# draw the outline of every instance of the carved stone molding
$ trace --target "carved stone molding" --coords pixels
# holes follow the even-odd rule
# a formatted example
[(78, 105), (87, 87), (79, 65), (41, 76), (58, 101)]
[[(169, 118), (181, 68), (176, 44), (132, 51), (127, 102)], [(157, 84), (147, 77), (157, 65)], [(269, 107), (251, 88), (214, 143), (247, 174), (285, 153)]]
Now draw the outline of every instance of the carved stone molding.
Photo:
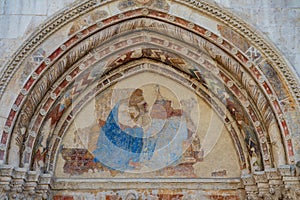
[[(56, 189), (62, 190), (71, 187), (81, 189), (83, 188), (78, 187), (78, 182), (68, 181), (68, 184), (64, 184), (62, 180), (54, 180), (52, 174), (45, 174), (35, 171), (29, 171), (25, 168), (16, 168), (6, 165), (0, 166), (0, 187), (1, 199), (48, 199), (51, 197), (52, 193)], [(242, 175), (241, 179), (245, 189), (247, 199), (252, 200), (264, 200), (262, 199), (278, 200), (282, 199), (289, 200), (299, 199), (300, 195), (299, 189), (300, 187), (300, 177), (295, 174), (294, 165), (287, 165), (277, 168), (267, 169), (264, 171), (257, 172), (253, 174), (246, 174)], [(95, 183), (94, 187), (92, 187), (90, 183), (83, 183), (85, 189), (91, 188), (96, 188), (101, 185), (101, 187), (109, 187), (104, 181)], [(193, 180), (187, 183), (193, 187), (200, 188), (196, 185), (202, 181)], [(219, 184), (218, 180), (205, 181), (209, 185)], [(223, 187), (228, 189), (230, 187), (238, 187), (233, 185), (229, 186), (223, 180)], [(161, 181), (160, 185), (163, 186), (165, 183)], [(131, 184), (134, 184), (135, 180), (131, 180)], [(206, 187), (203, 182), (201, 187)], [(140, 184), (142, 184), (143, 180), (139, 180)], [(237, 181), (230, 182), (237, 184)], [(164, 181), (168, 184), (168, 179)], [(120, 184), (118, 180), (118, 182), (117, 186)]]
[(15, 168), (11, 166), (6, 165), (2, 165), (0, 168), (0, 189), (1, 199), (24, 199), (28, 200), (35, 199), (48, 199), (50, 192), (50, 186), (52, 182), (52, 174), (42, 174), (36, 171), (30, 171), (26, 168)]
[(195, 7), (201, 11), (219, 20), (228, 25), (245, 37), (254, 44), (256, 48), (260, 50), (273, 64), (272, 66), (282, 73), (286, 80), (285, 80), (289, 85), (289, 89), (294, 92), (294, 96), (298, 101), (298, 105), (300, 102), (300, 91), (299, 82), (295, 76), (295, 72), (293, 72), (291, 67), (286, 63), (284, 58), (281, 54), (272, 43), (265, 38), (257, 31), (253, 30), (254, 29), (240, 18), (230, 13), (223, 9), (219, 8), (216, 6), (203, 1), (193, 0), (182, 0), (188, 4), (187, 5)]
[[(70, 54), (73, 55), (72, 57), (67, 59), (63, 57), (63, 58), (53, 65), (51, 70), (45, 71), (44, 76), (37, 80), (41, 80), (37, 84), (33, 91), (30, 92), (31, 95), (29, 95), (23, 98), (23, 101), (27, 98), (29, 102), (26, 102), (27, 107), (23, 105), (24, 110), (23, 114), (20, 118), (16, 123), (18, 127), (28, 127), (29, 121), (29, 120), (33, 120), (31, 124), (33, 124), (35, 119), (42, 116), (45, 117), (47, 109), (49, 113), (49, 108), (38, 108), (34, 107), (37, 106), (41, 100), (41, 98), (47, 98), (47, 95), (43, 95), (47, 92), (47, 87), (45, 90), (45, 86), (51, 87), (50, 86), (54, 83), (51, 81), (55, 81), (56, 77), (57, 77), (61, 76), (60, 80), (59, 80), (52, 86), (52, 90), (56, 90), (57, 87), (61, 87), (57, 85), (59, 85), (59, 81), (62, 81), (67, 80), (69, 85), (70, 84), (70, 80), (72, 80), (71, 76), (66, 74), (61, 75), (63, 70), (69, 70), (73, 69), (76, 65), (69, 66), (70, 64), (68, 66), (64, 66), (64, 63), (69, 63), (71, 59), (74, 60), (75, 55), (80, 54), (79, 49), (80, 51), (80, 48), (76, 49), (74, 48)], [(30, 138), (35, 138), (37, 133), (38, 134), (39, 134), (37, 129), (41, 126), (35, 123), (33, 127), (37, 130), (30, 130), (30, 126), (28, 130), (24, 130), (25, 134), (24, 135), (23, 131), (18, 131), (23, 129), (21, 128), (15, 128), (13, 133), (17, 133), (18, 137), (17, 138), (19, 142), (18, 143), (18, 144), (22, 144), (22, 140), (27, 139), (27, 141), (25, 146), (29, 146), (27, 142), (31, 142)], [(86, 62), (85, 67), (89, 68), (89, 66), (93, 64), (94, 61), (89, 62), (88, 59), (95, 60), (96, 57), (96, 59), (95, 63), (97, 61), (101, 59), (96, 56), (98, 53), (98, 57), (99, 57), (100, 53), (94, 49), (93, 53), (89, 53), (86, 57), (87, 58), (83, 58), (84, 62)], [(235, 80), (233, 81), (228, 81), (227, 85), (232, 88), (233, 93), (235, 92), (241, 94), (239, 95), (244, 97), (242, 98), (244, 99), (248, 98), (245, 96), (240, 92), (236, 89), (240, 83), (236, 83), (237, 81)], [(153, 59), (159, 60), (163, 60), (165, 55), (160, 55), (162, 52), (158, 50), (160, 48), (161, 48), (165, 49), (165, 53), (169, 52), (170, 51), (162, 47), (160, 47), (157, 50), (153, 49)], [(218, 75), (220, 80), (226, 76), (226, 72), (223, 72), (223, 70), (216, 69), (216, 75)], [(86, 45), (83, 41), (80, 45), (77, 46), (84, 48), (86, 46), (84, 45), (91, 46), (90, 42), (94, 40), (88, 40)], [(159, 40), (159, 37), (155, 36), (155, 38), (152, 34), (148, 33), (148, 38), (152, 38), (152, 40)], [(121, 61), (116, 60), (116, 62), (111, 64), (115, 67), (116, 67), (120, 65), (122, 61), (120, 60)], [(60, 96), (56, 93), (53, 98), (53, 92), (51, 96), (51, 101), (56, 99), (55, 97)], [(205, 60), (203, 55), (198, 55), (196, 51), (193, 54), (197, 57), (201, 57)], [(30, 149), (28, 147), (27, 150), (25, 148), (20, 151), (23, 152), (26, 150), (26, 153), (30, 153)], [(78, 74), (82, 73), (83, 69), (79, 67), (80, 72), (75, 72), (73, 73), (78, 75)], [(186, 49), (186, 54), (187, 54), (193, 50), (190, 49)], [(137, 22), (141, 21), (142, 23), (145, 19), (138, 19)], [(250, 107), (248, 112), (252, 112), (253, 117), (255, 114), (254, 112), (250, 111)], [(258, 96), (262, 96), (263, 98), (263, 93), (258, 93), (261, 95), (255, 95)], [(108, 69), (104, 69), (108, 72), (110, 67), (108, 65)], [(148, 43), (152, 45), (156, 45), (158, 44), (152, 43)], [(249, 76), (246, 82), (251, 79), (250, 76)], [(171, 43), (175, 43), (174, 47), (176, 47), (176, 41)], [(258, 128), (260, 126), (260, 122), (256, 127)], [(135, 44), (135, 47), (139, 47), (138, 44)], [(238, 65), (236, 61), (230, 61), (237, 64)], [(44, 88), (43, 92), (42, 90), (41, 92), (40, 88)], [(28, 157), (25, 153), (23, 157)], [(78, 80), (76, 81), (80, 81), (76, 77), (73, 77), (74, 78)], [(152, 29), (154, 30), (155, 26), (153, 25)], [(124, 31), (125, 29), (125, 25), (122, 29)], [(35, 111), (35, 114), (32, 118), (32, 115)], [(249, 105), (245, 104), (246, 107), (249, 107)], [(117, 50), (121, 50), (119, 46)], [(212, 62), (207, 61), (205, 61), (209, 63), (207, 65)], [(224, 81), (224, 85), (226, 85), (226, 81)], [(201, 41), (201, 43), (207, 44), (206, 43)], [(256, 93), (259, 90), (255, 89)], [(94, 36), (95, 41), (96, 40), (96, 36)], [(160, 35), (161, 39), (164, 37)], [(206, 64), (200, 63), (204, 66)], [(105, 49), (106, 45), (102, 48)], [(149, 20), (145, 20), (150, 22), (152, 22)], [(163, 31), (167, 32), (167, 29)], [(123, 40), (119, 40), (120, 43)], [(182, 54), (179, 51), (178, 54)], [(197, 63), (197, 60), (193, 61)], [(181, 66), (177, 66), (178, 69)], [(246, 72), (242, 73), (246, 75)], [(184, 81), (184, 78), (180, 80)], [(260, 117), (256, 117), (257, 120)], [(213, 46), (209, 46), (211, 49), (212, 47)], [(268, 154), (267, 150), (265, 153)], [(198, 46), (198, 52), (199, 50), (200, 46), (199, 48)], [(229, 79), (231, 78), (225, 78), (227, 79), (225, 80)], [(110, 32), (114, 32), (116, 31), (112, 31)], [(110, 50), (112, 46), (110, 46)], [(120, 63), (117, 65), (115, 64)], [(184, 67), (183, 65), (181, 68)], [(43, 104), (42, 102), (40, 105)], [(206, 46), (208, 47), (208, 44)], [(267, 157), (270, 158), (270, 156)], [(164, 40), (167, 41), (169, 40)], [(170, 43), (169, 46), (171, 45)], [(187, 56), (189, 55), (184, 55)], [(170, 62), (172, 61), (167, 61)], [(180, 69), (183, 70), (185, 69)], [(236, 69), (231, 69), (234, 70)], [(257, 106), (252, 106), (255, 107)]]
[(285, 165), (278, 168), (271, 168), (264, 171), (255, 172), (254, 174), (245, 174), (241, 177), (245, 188), (246, 194), (247, 199), (252, 200), (260, 200), (265, 199), (269, 200), (292, 199), (298, 199), (300, 194), (299, 195), (300, 181), (300, 177), (295, 174), (295, 165)]
[[(188, 6), (192, 7), (200, 12), (207, 14), (228, 25), (251, 41), (261, 52), (267, 56), (269, 60), (273, 63), (273, 67), (277, 68), (284, 75), (285, 79), (298, 102), (300, 101), (300, 90), (299, 84), (291, 69), (280, 54), (272, 44), (255, 31), (245, 22), (236, 16), (214, 5), (203, 1), (191, 0), (175, 0), (179, 3), (184, 3)], [(0, 88), (0, 96), (1, 98), (8, 83), (16, 70), (26, 56), (30, 53), (40, 44), (57, 30), (67, 23), (87, 12), (95, 8), (96, 8), (113, 1), (109, 0), (86, 0), (86, 1), (74, 4), (39, 27), (39, 30), (32, 34), (32, 35), (29, 39), (25, 41), (18, 51), (13, 55), (11, 60), (6, 64), (5, 71), (1, 77)]]
[[(44, 127), (55, 106), (59, 106), (60, 99), (74, 82), (91, 81), (88, 86), (79, 84), (83, 96), (89, 92), (102, 92), (94, 88), (108, 87), (126, 75), (124, 66), (138, 60), (148, 59), (169, 67), (158, 69), (167, 76), (172, 76), (172, 68), (183, 74), (177, 81), (186, 86), (199, 96), (207, 94), (207, 99), (217, 96), (207, 85), (202, 68), (211, 72), (212, 76), (222, 83), (231, 96), (236, 98), (242, 112), (238, 113), (236, 107), (231, 107), (217, 98), (211, 103), (216, 111), (221, 103), (226, 111), (220, 115), (236, 144), (241, 162), (241, 169), (246, 172), (241, 178), (248, 199), (298, 199), (300, 194), (299, 175), (299, 165), (282, 165), (295, 163), (294, 150), (294, 135), (298, 134), (294, 114), (299, 109), (300, 97), (300, 87), (290, 68), (276, 48), (244, 22), (226, 11), (202, 1), (190, 0), (176, 0), (172, 2), (214, 19), (239, 34), (244, 36), (251, 45), (249, 49), (242, 51), (231, 41), (207, 28), (176, 14), (169, 12), (167, 1), (158, 1), (165, 3), (163, 9), (150, 7), (155, 0), (149, 0), (150, 3), (137, 3), (134, 8), (124, 6), (111, 16), (106, 13), (104, 18), (77, 30), (68, 35), (67, 40), (60, 41), (42, 61), (31, 74), (13, 103), (8, 109), (8, 116), (1, 134), (0, 157), (2, 162), (14, 166), (0, 165), (0, 199), (48, 199), (51, 195), (52, 186), (67, 187), (61, 182), (53, 182), (53, 174), (43, 174), (44, 170), (53, 171), (55, 167), (55, 160), (63, 134), (76, 115), (76, 111), (83, 107), (84, 103), (76, 104), (76, 108), (65, 109), (64, 116), (58, 116), (55, 122), (55, 128), (45, 131)], [(73, 5), (45, 23), (30, 37), (6, 65), (0, 79), (0, 99), (7, 94), (6, 88), (19, 68), (26, 66), (25, 61), (36, 49), (67, 24), (72, 23), (91, 11), (114, 2), (125, 2), (108, 0), (88, 0)], [(253, 130), (259, 147), (249, 149), (243, 137), (247, 134), (242, 130), (244, 118), (239, 113), (245, 114), (251, 120), (249, 127)], [(263, 70), (273, 69), (284, 91), (281, 99), (270, 79)], [(45, 154), (42, 172), (29, 170), (39, 170), (39, 166), (35, 168), (34, 164), (36, 153), (37, 148)], [(90, 69), (103, 61), (103, 71), (93, 78), (89, 77)], [(259, 52), (261, 61), (254, 60), (248, 55), (249, 51)], [(40, 139), (45, 135), (49, 136), (49, 144), (39, 146)], [(192, 73), (187, 66), (196, 63)], [(128, 69), (130, 75), (134, 74), (135, 67)], [(139, 43), (136, 42), (138, 37), (144, 38)], [(144, 54), (148, 51), (152, 52), (154, 56)], [(180, 57), (171, 57), (172, 52)], [(258, 166), (261, 159), (264, 167)], [(101, 182), (98, 186), (106, 185)], [(88, 188), (89, 182), (84, 184)], [(139, 30), (134, 32), (133, 27)], [(198, 183), (193, 185), (196, 189)]]
[[(26, 115), (28, 110), (32, 109), (32, 113), (33, 112), (37, 111), (34, 109), (39, 109), (38, 114), (39, 115), (43, 116), (47, 115), (46, 110), (37, 108), (38, 104), (40, 103), (40, 99), (44, 96), (47, 90), (42, 90), (45, 85), (49, 84), (49, 80), (54, 77), (59, 77), (63, 72), (54, 74), (57, 76), (53, 76), (52, 71), (46, 76), (39, 77), (37, 73), (33, 72), (32, 75), (32, 79), (36, 81), (37, 79), (41, 82), (40, 86), (35, 88), (34, 92), (31, 93), (30, 97), (33, 101), (29, 102), (32, 107), (27, 107), (25, 112), (23, 112), (23, 118), (27, 118), (24, 120), (16, 121), (13, 119), (14, 123), (16, 123), (21, 127), (28, 127), (28, 123), (23, 123), (23, 121), (27, 121), (31, 119), (32, 114)], [(260, 97), (259, 100), (253, 101), (258, 105), (258, 109), (262, 112), (262, 116), (265, 120), (270, 121), (269, 118), (273, 117), (271, 109), (267, 105), (271, 105), (278, 115), (282, 112), (279, 106), (279, 101), (274, 101), (275, 97), (274, 96), (270, 97), (270, 103), (266, 97), (265, 97), (263, 92), (258, 92), (257, 86), (254, 79), (253, 81), (248, 77), (243, 77), (242, 82), (245, 82), (246, 88), (251, 95), (254, 96)], [(201, 11), (210, 13), (213, 17), (218, 19), (225, 23), (230, 24), (231, 20), (235, 19), (234, 17), (228, 21), (226, 17), (223, 20), (222, 17), (223, 16), (230, 16), (224, 12), (223, 15), (222, 14), (223, 11), (218, 10), (218, 8), (212, 6), (210, 10), (208, 4), (203, 2), (191, 1), (186, 1), (190, 3), (187, 5), (193, 5), (197, 7)], [(77, 8), (76, 12), (83, 11), (81, 10), (88, 11), (88, 8), (93, 9), (100, 6), (105, 3), (107, 3), (110, 1), (103, 1), (99, 4), (94, 1), (87, 1), (81, 4), (80, 3), (81, 8), (74, 6)], [(28, 133), (25, 132), (29, 131), (25, 128), (17, 128), (13, 130), (17, 133), (18, 137), (12, 139), (17, 141), (18, 145), (22, 144), (22, 140), (28, 140)], [(292, 164), (294, 162), (293, 153), (293, 149), (291, 141), (287, 139), (286, 144), (289, 158)], [(268, 156), (264, 156), (264, 160), (268, 161), (268, 163), (271, 158), (267, 155), (269, 150), (268, 143), (262, 141), (266, 141), (266, 137), (261, 137), (261, 142), (265, 151), (264, 154)], [(9, 118), (13, 118), (17, 115), (19, 115), (21, 108), (16, 105), (15, 104), (12, 108)], [(262, 77), (258, 80), (259, 84), (266, 86), (265, 94), (269, 90), (271, 90), (267, 83), (263, 74)], [(287, 125), (283, 118), (281, 122), (277, 124), (281, 127), (281, 131), (288, 132), (284, 135), (289, 135)], [(19, 102), (25, 99), (27, 99), (26, 95), (29, 95), (23, 90), (15, 102)], [(226, 62), (226, 58), (220, 58), (215, 56), (214, 52), (209, 52), (211, 57), (221, 62)], [(209, 41), (214, 39), (212, 38), (217, 36), (209, 31), (206, 31), (205, 35)], [(63, 19), (61, 19), (54, 23), (53, 27), (57, 27), (58, 30), (60, 25), (62, 25), (68, 21), (62, 23)], [(49, 58), (46, 58), (43, 64), (47, 67), (53, 64)], [(237, 48), (232, 48), (231, 54), (236, 57), (239, 52)], [(60, 45), (58, 50), (52, 54), (62, 51), (67, 51), (64, 45)], [(217, 44), (221, 45), (225, 41), (221, 38), (215, 39)], [(5, 132), (6, 139), (3, 139), (3, 141), (8, 140), (11, 129)], [(77, 32), (76, 37), (80, 38), (85, 37), (82, 32)], [(197, 25), (189, 23), (186, 28), (193, 29)], [(58, 64), (57, 68), (60, 69), (66, 67), (63, 62)], [(147, 9), (146, 13), (144, 8), (141, 13), (144, 15), (149, 15), (150, 9)], [(65, 78), (68, 82), (72, 81), (72, 76), (66, 76)], [(259, 121), (255, 121), (255, 127), (259, 128), (261, 124)], [(6, 79), (9, 79), (10, 75), (4, 75), (5, 78), (0, 81), (6, 81)], [(261, 134), (263, 135), (267, 130), (268, 127), (264, 127)], [(235, 86), (232, 82), (228, 82), (227, 85), (229, 87)], [(76, 54), (77, 58), (82, 56), (81, 51)], [(240, 67), (230, 69), (234, 71), (239, 71)], [(247, 62), (245, 65), (249, 67), (252, 65), (251, 62)], [(75, 47), (68, 54), (73, 55)], [(32, 48), (27, 48), (26, 52), (30, 52)], [(21, 65), (22, 61), (19, 59), (17, 64)], [(45, 27), (52, 27), (52, 25), (48, 25)], [(27, 57), (25, 54), (20, 57)], [(240, 74), (246, 74), (240, 71), (239, 75)], [(82, 47), (84, 50), (88, 46)], [(269, 122), (264, 126), (268, 126), (270, 122)], [(24, 133), (26, 133), (25, 138), (23, 138)], [(244, 27), (245, 24), (242, 25), (239, 27)], [(251, 84), (256, 86), (254, 87), (250, 86)], [(173, 16), (173, 20), (177, 19)], [(41, 90), (41, 94), (37, 93)], [(75, 19), (77, 15), (74, 14)], [(220, 20), (217, 16), (221, 17)], [(20, 151), (26, 150), (25, 148)], [(40, 42), (43, 42), (42, 38)], [(265, 110), (262, 108), (268, 108)], [(120, 15), (117, 16), (120, 18)], [(212, 11), (216, 11), (215, 13)], [(67, 69), (63, 69), (63, 71)], [(253, 90), (254, 92), (250, 91)], [(56, 60), (56, 58), (53, 59)]]

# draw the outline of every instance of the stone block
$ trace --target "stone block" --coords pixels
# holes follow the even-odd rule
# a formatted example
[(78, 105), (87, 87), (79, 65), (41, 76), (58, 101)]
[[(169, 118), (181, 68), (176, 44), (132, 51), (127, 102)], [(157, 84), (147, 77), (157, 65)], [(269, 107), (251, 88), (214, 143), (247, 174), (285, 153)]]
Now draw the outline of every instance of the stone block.
[(262, 190), (270, 188), (269, 187), (269, 183), (257, 183), (257, 186), (259, 190)]
[(0, 0), (0, 15), (4, 14), (5, 10), (4, 9), (5, 4), (5, 0)]
[(216, 2), (219, 6), (229, 8), (235, 8), (233, 9), (244, 7), (259, 7), (258, 4), (259, 2), (254, 0), (250, 0), (246, 1), (242, 0), (238, 0), (234, 1), (230, 0), (216, 0)]
[[(300, 52), (300, 37), (298, 37), (300, 36), (296, 37), (295, 44), (296, 42), (296, 53), (299, 54)], [(299, 35), (300, 31), (300, 24), (299, 26), (295, 28), (295, 33), (298, 33)], [(299, 14), (299, 18), (300, 20), (300, 16)]]
[(255, 185), (255, 180), (253, 176), (254, 175), (246, 174), (244, 175), (242, 175), (242, 180), (244, 185), (246, 186), (247, 184), (247, 186), (250, 185), (248, 186)]
[(3, 131), (2, 130), (4, 129), (5, 123), (7, 119), (4, 117), (0, 116), (0, 138), (2, 138), (2, 135)]
[(5, 118), (8, 117), (10, 110), (17, 96), (17, 93), (14, 91), (9, 91), (8, 93), (7, 91), (7, 96), (3, 96), (2, 101), (3, 99), (0, 111), (0, 116)]
[(284, 1), (286, 4), (285, 3), (286, 7), (290, 7), (299, 8), (300, 6), (300, 1), (298, 0), (286, 0)]
[(46, 16), (33, 16), (30, 22), (26, 28), (25, 33), (26, 36), (25, 37), (28, 35), (29, 35), (33, 32), (36, 31), (37, 27), (41, 24), (45, 22), (47, 18)]
[(278, 169), (281, 175), (284, 176), (292, 176), (291, 167), (290, 165), (282, 165), (278, 167)]
[(266, 1), (261, 1), (261, 6), (267, 8), (273, 8), (284, 7), (285, 5), (285, 1), (271, 0), (264, 0)]
[(21, 41), (17, 39), (12, 39), (2, 38), (4, 39), (0, 39), (0, 47), (1, 45), (0, 52), (1, 57), (0, 64), (0, 73), (3, 70), (6, 63), (11, 56), (17, 48), (21, 43), (23, 41)]
[(48, 8), (47, 13), (47, 15), (50, 16), (57, 12), (58, 11), (64, 8), (65, 8), (77, 0), (50, 0), (52, 1), (48, 1), (47, 10)]
[(8, 165), (1, 165), (0, 168), (0, 174), (2, 177), (6, 176), (11, 177), (13, 173), (13, 167)]
[(278, 172), (277, 169), (273, 168), (269, 168), (271, 169), (266, 169), (265, 172), (268, 180), (277, 180), (279, 179), (280, 181), (281, 177)]
[(16, 168), (13, 173), (13, 177), (17, 179), (25, 179), (26, 177), (27, 169), (25, 168)]
[(39, 177), (39, 173), (35, 171), (29, 171), (27, 174), (26, 181), (29, 182), (37, 182)]
[(42, 184), (47, 185), (51, 183), (52, 175), (53, 174), (42, 174), (39, 178), (39, 184)]
[(32, 18), (32, 16), (12, 15), (0, 15), (0, 28), (1, 26), (0, 33), (0, 38), (15, 38), (22, 37), (24, 34), (26, 29), (30, 22)]
[(282, 28), (281, 26), (278, 33), (280, 37), (278, 42), (277, 40), (276, 43), (280, 44), (282, 47), (280, 48), (286, 47), (284, 48), (289, 49), (287, 50), (291, 51), (286, 53), (290, 53), (294, 52), (296, 46), (297, 34), (295, 32), (295, 27), (287, 27), (283, 26)]
[(269, 180), (269, 185), (276, 185), (274, 186), (278, 185), (281, 185), (282, 184), (282, 180), (280, 179), (276, 180)]
[(6, 0), (5, 7), (4, 6), (5, 11), (5, 14), (9, 14), (20, 15), (18, 14), (27, 15), (46, 15), (47, 11), (47, 0)]
[[(294, 8), (284, 9), (284, 10), (287, 15), (283, 18), (286, 18), (287, 23), (290, 23), (288, 24), (294, 27), (300, 27), (300, 7), (298, 8)], [(287, 25), (286, 23), (285, 25)]]
[(109, 15), (116, 15), (120, 13), (120, 11), (118, 7), (118, 3), (117, 2), (113, 4), (110, 4), (107, 8), (107, 12), (108, 10)]
[[(295, 56), (295, 62), (294, 66), (296, 71), (297, 71), (299, 79), (300, 77), (300, 55), (299, 50), (298, 48), (298, 52)], [(299, 41), (298, 42), (299, 44)]]
[[(0, 58), (0, 74), (4, 73), (3, 72), (4, 67), (6, 62), (6, 59)], [(0, 42), (0, 47), (1, 45), (1, 40)]]
[(283, 181), (285, 182), (289, 182), (289, 184), (299, 184), (299, 180), (300, 178), (298, 177), (283, 177)]
[(245, 186), (245, 191), (248, 192), (257, 192), (258, 190), (257, 186), (255, 185), (251, 186), (253, 185), (249, 186), (251, 185), (247, 186), (249, 185)]
[[(267, 9), (263, 7), (257, 9), (256, 17), (255, 17), (257, 21), (256, 20), (256, 25), (260, 27), (263, 26), (267, 26), (274, 25), (276, 20), (278, 20), (277, 17), (282, 15), (282, 9), (278, 8), (271, 8)], [(282, 19), (280, 16), (279, 19)], [(253, 9), (256, 10), (256, 8)]]

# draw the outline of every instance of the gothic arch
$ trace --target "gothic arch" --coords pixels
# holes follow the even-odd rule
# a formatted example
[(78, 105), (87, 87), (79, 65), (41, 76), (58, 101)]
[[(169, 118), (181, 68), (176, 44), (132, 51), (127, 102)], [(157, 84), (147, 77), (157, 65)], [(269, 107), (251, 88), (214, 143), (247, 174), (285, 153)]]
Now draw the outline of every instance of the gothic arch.
[[(234, 186), (231, 188), (223, 182), (214, 181), (230, 194), (243, 198), (243, 194), (231, 193), (231, 190), (240, 188), (241, 180), (248, 197), (264, 197), (275, 194), (268, 189), (279, 187), (280, 183), (273, 185), (272, 180), (281, 180), (281, 176), (293, 176), (291, 170), (300, 157), (297, 135), (299, 120), (295, 117), (299, 111), (300, 94), (298, 81), (284, 59), (271, 44), (244, 22), (227, 12), (205, 2), (191, 1), (171, 1), (159, 0), (137, 1), (125, 0), (113, 1), (87, 0), (63, 11), (48, 21), (27, 40), (6, 66), (1, 79), (1, 102), (6, 108), (2, 111), (7, 118), (1, 137), (0, 158), (2, 164), (3, 176), (9, 177), (6, 182), (12, 184), (11, 188), (4, 188), (8, 193), (25, 190), (29, 196), (36, 190), (41, 197), (50, 194), (50, 184), (55, 189), (69, 189), (62, 182), (54, 178), (57, 156), (65, 133), (80, 110), (94, 97), (117, 82), (140, 73), (150, 71), (179, 83), (203, 99), (219, 115), (232, 139), (239, 162), (241, 177), (231, 182)], [(72, 104), (62, 104), (63, 98), (68, 94), (72, 94)], [(204, 182), (200, 179), (193, 184), (183, 182), (193, 190), (196, 185)], [(264, 188), (254, 188), (263, 182), (271, 182)], [(112, 189), (100, 181), (96, 183), (100, 187)], [(254, 166), (251, 160), (255, 158), (261, 164)], [(220, 90), (230, 97), (220, 97)], [(248, 134), (244, 127), (249, 127), (251, 138)], [(65, 105), (63, 110), (57, 111), (60, 105)], [(221, 84), (221, 88), (216, 89), (214, 84)], [(80, 185), (75, 183), (74, 188), (80, 189)], [(51, 128), (46, 128), (47, 122), (51, 123)], [(130, 184), (135, 184), (137, 180), (132, 180)], [(10, 178), (11, 173), (17, 178)], [(212, 191), (206, 195), (216, 194)], [(41, 141), (45, 141), (45, 145), (41, 145)], [(172, 184), (166, 179), (166, 183)]]

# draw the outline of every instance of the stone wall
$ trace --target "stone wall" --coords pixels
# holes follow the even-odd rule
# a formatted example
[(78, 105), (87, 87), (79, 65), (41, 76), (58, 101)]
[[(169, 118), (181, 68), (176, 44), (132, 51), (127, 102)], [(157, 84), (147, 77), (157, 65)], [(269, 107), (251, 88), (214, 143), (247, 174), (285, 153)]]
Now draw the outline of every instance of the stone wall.
[(3, 66), (6, 62), (11, 56), (21, 45), (36, 29), (39, 25), (43, 23), (57, 12), (71, 4), (75, 0), (0, 0), (0, 47), (1, 45), (0, 52), (0, 71), (2, 70)]
[[(264, 34), (266, 38), (270, 39), (275, 46), (281, 51), (297, 72), (299, 77), (300, 71), (300, 39), (299, 35), (300, 29), (300, 0), (267, 0), (263, 1), (257, 0), (215, 0), (215, 3), (220, 6), (235, 14), (256, 28), (256, 29)], [(0, 0), (0, 47), (0, 72), (6, 62), (22, 43), (37, 27), (60, 10), (72, 4), (76, 0)], [(213, 0), (208, 0), (208, 2), (213, 2)]]
[[(2, 46), (2, 64), (13, 59), (0, 81), (0, 135), (0, 198), (29, 199), (151, 199), (198, 199), (203, 196), (212, 199), (273, 199), (299, 199), (299, 160), (300, 156), (299, 131), (300, 90), (281, 56), (269, 42), (251, 30), (243, 21), (253, 25), (253, 30), (269, 33), (264, 36), (286, 53), (286, 58), (292, 63), (297, 61), (296, 21), (297, 9), (291, 7), (294, 3), (267, 2), (255, 4), (222, 2), (223, 11), (202, 1), (186, 0), (102, 0), (77, 1), (76, 5), (71, 5), (72, 1), (24, 1), (0, 0), (2, 4)], [(44, 26), (39, 25), (65, 5), (66, 10)], [(296, 13), (291, 16), (282, 12), (284, 18), (276, 17), (277, 5), (279, 10), (289, 10)], [(142, 140), (124, 133), (129, 132), (151, 136)], [(280, 35), (285, 26), (294, 30), (290, 35)], [(12, 56), (26, 38), (27, 42), (20, 53)], [(225, 11), (231, 11), (244, 19), (239, 20)], [(209, 134), (219, 132), (224, 124), (223, 136)], [(174, 148), (158, 148), (164, 145), (170, 147), (169, 141), (175, 144)], [(282, 41), (284, 37), (294, 42)], [(175, 139), (171, 139), (173, 135), (180, 135)], [(271, 34), (278, 36), (271, 40)], [(259, 13), (264, 13), (266, 17), (261, 17)], [(34, 37), (27, 39), (35, 31)], [(160, 149), (168, 149), (161, 153)]]
[(300, 72), (300, 39), (299, 35), (300, 29), (300, 0), (266, 0), (262, 1), (256, 0), (215, 0), (219, 6), (223, 7), (235, 14), (247, 22), (255, 27), (258, 31), (262, 32), (265, 37), (271, 40), (271, 41), (284, 55), (296, 70), (299, 76)]

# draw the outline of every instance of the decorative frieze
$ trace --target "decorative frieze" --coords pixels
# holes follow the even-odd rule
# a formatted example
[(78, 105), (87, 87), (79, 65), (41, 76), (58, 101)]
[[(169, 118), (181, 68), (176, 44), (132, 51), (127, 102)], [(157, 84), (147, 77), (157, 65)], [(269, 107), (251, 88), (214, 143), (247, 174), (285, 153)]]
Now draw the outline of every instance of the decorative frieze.
[(35, 171), (30, 171), (26, 168), (15, 168), (11, 166), (7, 165), (2, 165), (0, 168), (0, 199), (21, 199), (25, 200), (40, 199), (48, 199), (50, 192), (50, 188), (51, 182), (53, 177), (52, 174), (45, 174)]
[[(80, 188), (77, 181), (68, 181), (68, 184), (62, 184), (62, 182), (56, 182), (52, 173), (43, 173), (35, 171), (30, 171), (26, 168), (17, 168), (7, 165), (2, 165), (0, 168), (0, 189), (1, 199), (48, 199), (56, 192), (57, 189), (61, 190), (74, 188), (75, 186), (80, 193)], [(280, 166), (278, 169), (274, 168), (267, 169), (264, 171), (258, 171), (253, 174), (243, 174), (241, 177), (242, 185), (238, 188), (245, 188), (246, 198), (250, 200), (259, 200), (268, 199), (272, 200), (287, 199), (298, 199), (300, 194), (299, 187), (300, 189), (300, 181), (299, 177), (294, 170), (296, 166), (292, 165), (288, 165), (284, 166)], [(221, 183), (218, 179), (208, 181), (197, 186), (197, 180), (187, 182), (187, 184), (199, 189), (200, 185), (205, 188), (212, 184), (211, 190), (213, 191), (213, 185)], [(144, 183), (140, 180), (136, 179), (128, 179), (125, 184), (135, 184), (139, 181), (139, 187), (142, 188)], [(83, 183), (85, 191), (91, 190), (91, 191), (95, 190), (96, 185), (85, 183)], [(221, 186), (228, 189), (234, 187), (233, 182), (223, 181)], [(105, 182), (94, 183), (102, 186), (100, 187), (106, 187)], [(159, 180), (161, 185), (171, 180)], [(147, 188), (149, 188), (149, 180), (144, 180), (147, 184)], [(181, 184), (186, 184), (183, 179)], [(216, 188), (220, 189), (220, 185)], [(118, 186), (119, 184), (112, 184)], [(179, 182), (182, 179), (178, 179)]]
[(256, 200), (268, 199), (272, 200), (287, 199), (298, 199), (299, 197), (300, 179), (298, 175), (296, 175), (294, 171), (295, 165), (286, 165), (275, 168), (265, 169), (265, 171), (260, 171), (253, 174), (246, 174), (241, 176), (245, 189), (247, 199)]

